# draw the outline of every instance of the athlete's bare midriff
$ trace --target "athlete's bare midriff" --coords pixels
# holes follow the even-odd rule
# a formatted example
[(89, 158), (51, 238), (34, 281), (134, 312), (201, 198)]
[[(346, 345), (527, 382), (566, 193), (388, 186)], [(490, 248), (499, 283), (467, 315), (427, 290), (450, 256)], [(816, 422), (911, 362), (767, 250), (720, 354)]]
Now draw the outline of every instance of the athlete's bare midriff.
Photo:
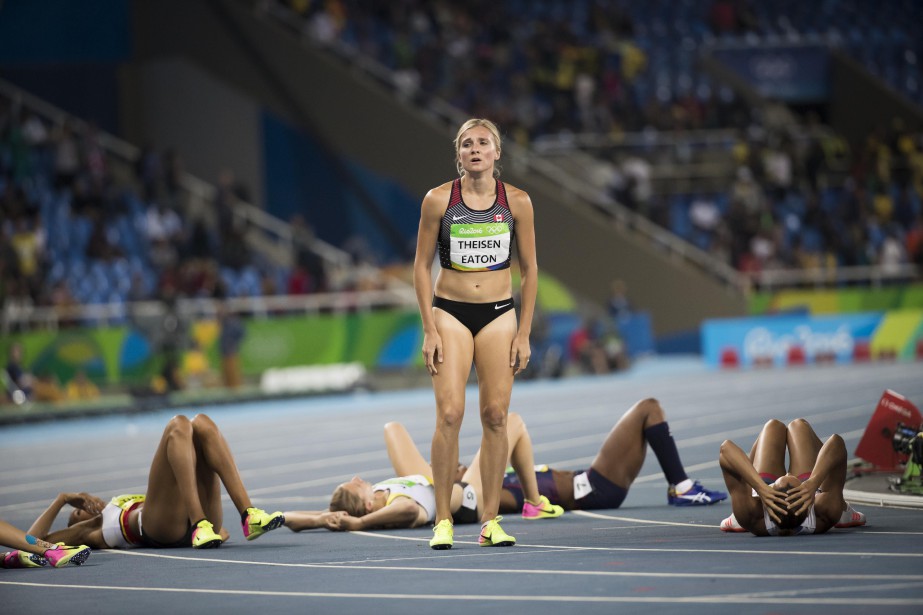
[(495, 271), (475, 272), (460, 272), (448, 269), (441, 269), (437, 277), (434, 288), (435, 295), (448, 300), (471, 303), (486, 303), (508, 299), (513, 295), (511, 274), (509, 269)]

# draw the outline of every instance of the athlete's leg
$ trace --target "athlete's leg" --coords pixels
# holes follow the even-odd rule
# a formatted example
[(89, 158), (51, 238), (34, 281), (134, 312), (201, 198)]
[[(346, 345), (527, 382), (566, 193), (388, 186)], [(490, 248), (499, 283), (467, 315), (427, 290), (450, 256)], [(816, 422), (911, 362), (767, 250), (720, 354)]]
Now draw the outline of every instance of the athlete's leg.
[(206, 516), (200, 497), (196, 466), (198, 460), (194, 443), (192, 422), (185, 416), (177, 415), (168, 422), (151, 464), (143, 514), (143, 532), (160, 543), (172, 543), (182, 538), (186, 533), (190, 524), (195, 524)]
[(817, 460), (817, 456), (823, 444), (807, 421), (802, 418), (798, 418), (789, 423), (787, 427), (787, 443), (789, 458), (789, 473), (799, 476), (811, 473)]
[(0, 568), (23, 568), (40, 567), (49, 564), (56, 568), (65, 566), (69, 564), (80, 565), (90, 556), (90, 549), (87, 545), (72, 546), (58, 545), (38, 538), (24, 532), (4, 521), (0, 520), (0, 545), (11, 547), (14, 551), (0, 554)]
[(780, 420), (772, 419), (765, 424), (751, 449), (749, 456), (754, 467), (759, 473), (772, 475), (778, 477), (786, 475), (785, 462), (785, 455), (787, 443), (787, 428)]
[(0, 519), (0, 545), (6, 546), (10, 548), (35, 554), (41, 555), (48, 549), (55, 548), (55, 544), (37, 538), (33, 536), (29, 536), (21, 530)]
[(384, 428), (384, 437), (389, 458), (397, 476), (404, 476), (416, 474), (427, 476), (432, 475), (432, 468), (422, 455), (405, 427), (400, 422), (388, 422)]
[(482, 436), (479, 461), (484, 502), (481, 514), (482, 523), (494, 518), (499, 514), (499, 504), (505, 467), (509, 458), (509, 445), (507, 433), (507, 416), (512, 389), (514, 372), (510, 365), (510, 350), (517, 326), (515, 312), (511, 310), (498, 317), (479, 331), (474, 341), (474, 358), (479, 384), (479, 399)]
[(845, 485), (846, 473), (846, 454), (845, 447), (841, 445), (841, 439), (828, 440), (826, 445), (820, 440), (808, 422), (804, 418), (793, 420), (787, 427), (787, 438), (790, 461), (790, 473), (799, 477), (811, 473), (816, 465), (820, 451), (825, 446), (836, 461), (833, 467), (820, 487), (823, 492), (842, 491)]
[(244, 486), (229, 446), (217, 425), (206, 414), (198, 414), (192, 419), (193, 437), (196, 447), (198, 461), (197, 466), (197, 474), (200, 497), (208, 519), (217, 527), (221, 526), (223, 517), (219, 485), (223, 484), (238, 513), (243, 513), (253, 505)]
[(647, 398), (636, 403), (622, 416), (607, 436), (591, 465), (594, 470), (610, 481), (623, 488), (627, 489), (638, 475), (645, 459), (647, 444), (644, 434), (645, 429), (664, 422), (666, 418), (657, 399)]
[[(537, 486), (534, 469), (535, 464), (531, 440), (521, 416), (516, 413), (509, 413), (507, 423), (507, 447), (510, 454), (509, 462), (515, 470), (526, 499), (537, 503), (540, 496)], [(479, 509), (483, 509), (484, 494), (482, 476), (481, 449), (476, 452), (471, 464), (464, 473), (462, 480), (472, 486), (478, 495), (479, 502)], [(511, 511), (515, 509), (516, 499), (508, 492), (502, 492), (501, 497), (501, 508)]]
[(540, 495), (537, 484), (534, 467), (535, 463), (532, 442), (524, 421), (518, 413), (509, 413), (507, 422), (508, 448), (510, 455), (510, 464), (515, 471), (523, 490), (524, 498), (533, 503), (538, 503)]
[(465, 399), (465, 388), (471, 369), (474, 352), (474, 344), (470, 331), (451, 315), (437, 308), (433, 308), (434, 320), (442, 340), (444, 361), (436, 365), (438, 372), (432, 378), (436, 404), (436, 425), (431, 447), (432, 475), (436, 501), (436, 523), (445, 520), (451, 520), (451, 502), (452, 488), (458, 465), (458, 447), (459, 433), (464, 415)]

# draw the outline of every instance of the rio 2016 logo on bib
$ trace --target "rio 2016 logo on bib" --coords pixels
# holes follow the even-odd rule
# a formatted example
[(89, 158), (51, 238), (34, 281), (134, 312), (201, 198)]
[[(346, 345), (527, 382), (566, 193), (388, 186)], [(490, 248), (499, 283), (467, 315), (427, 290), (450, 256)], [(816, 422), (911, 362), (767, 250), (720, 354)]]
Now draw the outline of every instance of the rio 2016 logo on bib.
[(454, 269), (462, 271), (488, 271), (504, 267), (509, 258), (511, 237), (508, 225), (504, 223), (473, 223), (469, 224), (452, 224), (450, 238), (451, 242), (450, 259)]

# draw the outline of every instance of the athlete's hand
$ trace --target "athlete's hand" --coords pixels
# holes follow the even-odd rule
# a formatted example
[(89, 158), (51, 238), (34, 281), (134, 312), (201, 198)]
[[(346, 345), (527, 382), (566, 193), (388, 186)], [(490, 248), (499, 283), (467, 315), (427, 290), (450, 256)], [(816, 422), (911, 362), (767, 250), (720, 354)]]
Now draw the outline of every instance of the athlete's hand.
[(768, 485), (763, 485), (763, 488), (757, 490), (758, 495), (762, 501), (764, 509), (768, 511), (771, 519), (777, 523), (781, 523), (781, 515), (785, 515), (788, 511), (788, 504), (786, 500), (786, 494)]
[(435, 376), (438, 372), (436, 364), (443, 362), (443, 349), (441, 337), (438, 332), (434, 331), (430, 333), (424, 332), (424, 340), (422, 349), (425, 365), (431, 376)]
[(510, 367), (515, 369), (514, 376), (520, 374), (528, 365), (531, 355), (531, 348), (529, 342), (528, 336), (523, 336), (517, 335), (512, 342), (510, 352)]
[(342, 520), (350, 515), (344, 511), (327, 511), (322, 514), (321, 518), (323, 523), (326, 528), (332, 531), (344, 531), (346, 528), (342, 526)]
[(789, 510), (794, 512), (794, 514), (798, 515), (805, 511), (807, 511), (814, 501), (816, 493), (816, 488), (809, 480), (802, 482), (802, 484), (789, 490), (786, 500)]
[(104, 501), (97, 497), (82, 491), (81, 493), (69, 493), (65, 494), (65, 502), (73, 507), (87, 512), (94, 515), (101, 513), (106, 504)]

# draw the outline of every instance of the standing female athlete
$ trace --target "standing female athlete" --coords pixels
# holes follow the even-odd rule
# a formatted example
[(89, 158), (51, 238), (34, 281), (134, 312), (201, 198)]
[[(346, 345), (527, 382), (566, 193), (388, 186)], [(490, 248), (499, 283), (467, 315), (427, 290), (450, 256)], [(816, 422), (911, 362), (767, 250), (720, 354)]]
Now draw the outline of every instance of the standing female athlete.
[[(431, 455), (436, 502), (436, 524), (430, 546), (435, 549), (451, 549), (453, 542), (450, 502), (453, 482), (458, 465), (458, 438), (465, 407), (465, 386), (473, 363), (477, 374), (482, 432), (480, 466), (484, 496), (479, 543), (485, 546), (511, 546), (516, 540), (504, 532), (498, 522), (499, 503), (508, 452), (506, 425), (514, 375), (526, 368), (531, 354), (529, 340), (537, 290), (537, 267), (533, 210), (528, 194), (498, 180), (502, 143), (497, 127), (486, 119), (470, 119), (461, 126), (455, 138), (456, 164), (461, 177), (430, 190), (423, 199), (414, 267), (414, 284), (422, 318), (424, 362), (432, 377), (437, 413)], [(514, 305), (510, 269), (512, 245), (515, 241), (521, 273), (521, 302), (518, 328)], [(437, 246), (441, 268), (433, 286), (431, 268)]]

